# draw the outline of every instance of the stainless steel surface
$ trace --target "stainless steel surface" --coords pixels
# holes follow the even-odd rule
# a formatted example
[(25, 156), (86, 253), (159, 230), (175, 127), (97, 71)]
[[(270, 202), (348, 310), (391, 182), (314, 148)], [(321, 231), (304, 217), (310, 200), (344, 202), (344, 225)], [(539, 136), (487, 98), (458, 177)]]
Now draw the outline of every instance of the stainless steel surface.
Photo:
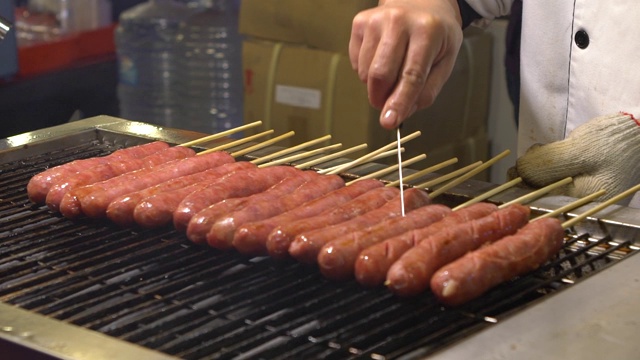
[[(637, 348), (631, 339), (635, 334), (632, 330), (640, 321), (640, 315), (634, 302), (640, 294), (640, 283), (636, 275), (640, 269), (640, 260), (635, 256), (607, 267), (596, 275), (560, 291), (533, 301), (524, 309), (503, 315), (496, 324), (489, 322), (483, 330), (432, 356), (437, 359), (478, 358), (561, 358), (602, 359), (604, 351), (595, 349), (602, 344), (617, 347), (609, 352), (607, 358), (626, 358)], [(105, 116), (101, 116), (0, 140), (0, 163), (17, 161), (53, 148), (62, 148), (81, 141), (104, 138), (117, 144), (134, 145), (145, 139), (159, 139), (174, 143), (180, 143), (199, 138), (202, 134), (170, 129)], [(607, 238), (610, 245), (630, 241), (637, 245), (640, 241), (640, 210), (619, 206), (611, 206), (576, 226), (574, 230), (576, 234), (589, 233), (589, 240)], [(497, 185), (476, 181), (467, 181), (442, 196), (442, 201), (457, 204)], [(548, 212), (576, 199), (560, 196), (548, 196), (530, 203), (535, 214)], [(4, 334), (1, 338), (28, 344), (38, 348), (45, 344), (46, 351), (50, 351), (53, 344), (64, 344), (73, 349), (73, 342), (59, 343), (53, 341), (39, 342), (16, 334), (34, 332), (29, 327)], [(0, 327), (17, 328), (14, 315), (20, 317), (23, 310), (4, 312), (8, 305), (0, 306)], [(524, 194), (526, 190), (515, 187), (489, 200), (501, 203)], [(380, 169), (377, 164), (366, 164), (353, 171), (356, 176)], [(103, 336), (84, 329), (71, 326), (81, 334), (88, 333), (100, 340)], [(573, 216), (596, 204), (589, 204), (565, 216)], [(78, 347), (83, 348), (84, 335), (77, 335)], [(44, 326), (54, 328), (63, 323), (55, 321)], [(406, 356), (413, 358), (422, 355), (419, 350)], [(46, 335), (38, 331), (40, 340), (57, 334)], [(44, 318), (30, 312), (28, 318)], [(542, 345), (550, 341), (550, 349), (546, 351)], [(269, 153), (268, 148), (253, 155), (260, 156), (260, 152)], [(390, 175), (388, 180), (395, 180), (398, 175)], [(88, 358), (80, 356), (67, 356), (74, 359)], [(122, 352), (112, 358), (122, 358)], [(113, 339), (115, 347), (120, 341)], [(576, 349), (581, 346), (587, 350)]]
[(551, 297), (546, 300), (507, 319), (496, 325), (476, 334), (430, 358), (438, 360), (459, 359), (512, 359), (527, 360), (608, 359), (627, 360), (638, 359), (638, 329), (640, 325), (640, 259), (636, 257), (622, 262), (585, 280)]
[(91, 331), (53, 319), (38, 315), (7, 304), (0, 303), (0, 338), (56, 358), (64, 359), (103, 360), (124, 359), (175, 360), (176, 358), (107, 336), (100, 333)]

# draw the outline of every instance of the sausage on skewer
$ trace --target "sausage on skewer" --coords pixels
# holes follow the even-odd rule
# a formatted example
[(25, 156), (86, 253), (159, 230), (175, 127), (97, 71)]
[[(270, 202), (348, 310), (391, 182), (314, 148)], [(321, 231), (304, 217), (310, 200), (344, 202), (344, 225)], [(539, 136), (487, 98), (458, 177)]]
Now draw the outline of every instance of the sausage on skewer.
[(27, 185), (27, 191), (30, 201), (39, 204), (44, 204), (48, 193), (51, 187), (55, 183), (71, 177), (81, 171), (116, 160), (144, 157), (169, 147), (169, 143), (158, 141), (118, 150), (108, 155), (103, 156), (77, 160), (50, 168), (33, 176), (29, 181)]
[[(289, 254), (299, 261), (309, 263), (316, 263), (318, 254), (321, 248), (330, 241), (345, 233), (368, 227), (390, 218), (402, 216), (401, 197), (399, 196), (377, 209), (369, 211), (361, 215), (347, 221), (328, 227), (300, 233), (296, 237), (289, 248)], [(431, 199), (426, 191), (416, 188), (410, 188), (404, 192), (404, 199), (405, 211), (409, 212), (416, 209), (431, 203)]]
[(440, 221), (451, 213), (451, 208), (439, 204), (427, 205), (407, 213), (405, 216), (388, 218), (363, 230), (349, 232), (331, 241), (322, 247), (318, 256), (318, 263), (321, 273), (326, 277), (333, 280), (345, 280), (351, 278), (354, 273), (354, 266), (360, 252), (379, 242), (413, 229), (423, 228)]
[[(304, 171), (288, 166), (274, 166), (272, 167), (251, 169), (227, 177), (222, 181), (217, 181), (185, 196), (172, 213), (173, 223), (175, 228), (181, 231), (185, 231), (192, 217), (200, 211), (211, 205), (226, 199), (231, 198), (244, 197), (262, 192), (286, 178), (290, 176), (298, 176)], [(138, 209), (136, 209), (136, 221), (138, 221)], [(138, 206), (142, 207), (143, 203)]]
[[(339, 175), (317, 175), (319, 176), (306, 182), (291, 192), (271, 201), (268, 199), (260, 199), (260, 201), (251, 202), (248, 206), (233, 212), (219, 219), (214, 223), (206, 237), (207, 243), (211, 246), (221, 249), (230, 248), (237, 245), (235, 241), (235, 234), (237, 229), (243, 224), (268, 218), (281, 213), (295, 208), (328, 192), (335, 190), (344, 186), (344, 181)], [(250, 254), (247, 249), (235, 248), (246, 254)]]
[(270, 202), (295, 190), (303, 184), (311, 180), (320, 176), (320, 175), (312, 171), (303, 171), (299, 175), (287, 177), (265, 190), (245, 197), (229, 198), (213, 204), (196, 213), (191, 219), (186, 229), (188, 239), (195, 243), (206, 243), (207, 239), (207, 235), (213, 225), (219, 218), (244, 208), (250, 204), (263, 201)]
[(74, 219), (84, 215), (91, 218), (104, 218), (108, 206), (116, 197), (137, 191), (163, 182), (174, 178), (207, 170), (228, 163), (235, 162), (234, 158), (226, 152), (220, 151), (172, 161), (156, 167), (137, 170), (94, 184), (73, 189), (65, 195), (60, 205), (60, 211), (66, 217)]
[(267, 254), (267, 240), (271, 232), (277, 227), (284, 224), (318, 215), (328, 209), (334, 209), (339, 206), (348, 202), (370, 190), (383, 187), (385, 183), (372, 179), (369, 179), (360, 181), (325, 194), (296, 208), (270, 218), (246, 224), (239, 228), (234, 236), (234, 247), (243, 253), (252, 254)]
[(455, 306), (476, 298), (495, 286), (502, 282), (530, 271), (534, 270), (547, 261), (558, 252), (564, 243), (565, 229), (617, 202), (640, 191), (639, 184), (593, 207), (581, 214), (563, 223), (553, 217), (593, 200), (603, 195), (607, 191), (602, 190), (534, 219), (516, 233), (465, 255), (457, 260), (438, 269), (431, 279), (430, 284), (432, 291), (443, 303)]
[(409, 296), (418, 294), (428, 288), (431, 277), (436, 270), (442, 266), (487, 243), (492, 242), (514, 233), (528, 222), (530, 213), (529, 207), (515, 204), (496, 211), (484, 217), (442, 230), (428, 237), (400, 257), (390, 268), (387, 274), (387, 285), (391, 291), (402, 296)]
[(67, 178), (57, 182), (51, 187), (46, 197), (46, 205), (53, 211), (58, 211), (62, 199), (66, 193), (75, 188), (106, 180), (125, 173), (145, 168), (149, 168), (163, 164), (171, 161), (185, 158), (195, 156), (196, 152), (190, 148), (177, 146), (167, 148), (155, 153), (139, 159), (138, 158), (122, 159), (118, 161), (105, 163), (77, 173), (72, 177)]
[(480, 202), (451, 213), (446, 216), (441, 220), (431, 225), (422, 228), (411, 230), (385, 240), (361, 251), (354, 265), (354, 274), (357, 281), (362, 285), (371, 287), (382, 285), (386, 279), (387, 273), (392, 264), (402, 256), (407, 251), (418, 244), (423, 239), (444, 229), (488, 215), (499, 208), (492, 203)]
[(378, 208), (399, 195), (399, 189), (388, 187), (383, 187), (370, 190), (350, 201), (341, 205), (336, 208), (327, 210), (321, 214), (278, 226), (270, 234), (267, 240), (267, 249), (270, 256), (281, 259), (289, 256), (289, 248), (294, 239), (299, 233), (327, 227), (354, 218), (363, 214), (370, 210)]
[(459, 305), (479, 296), (492, 287), (509, 279), (533, 270), (537, 268), (560, 250), (563, 244), (565, 234), (561, 222), (554, 218), (545, 218), (527, 224), (516, 233), (510, 236), (505, 237), (494, 243), (469, 253), (437, 270), (430, 281), (431, 289), (441, 302), (452, 306)]
[(193, 174), (183, 176), (131, 193), (123, 195), (113, 200), (109, 205), (106, 212), (108, 218), (115, 223), (123, 227), (126, 227), (135, 225), (134, 214), (135, 207), (145, 199), (154, 195), (171, 191), (185, 188), (196, 183), (207, 181), (215, 181), (219, 179), (223, 176), (237, 171), (250, 169), (256, 167), (253, 163), (243, 161), (228, 163), (214, 168)]

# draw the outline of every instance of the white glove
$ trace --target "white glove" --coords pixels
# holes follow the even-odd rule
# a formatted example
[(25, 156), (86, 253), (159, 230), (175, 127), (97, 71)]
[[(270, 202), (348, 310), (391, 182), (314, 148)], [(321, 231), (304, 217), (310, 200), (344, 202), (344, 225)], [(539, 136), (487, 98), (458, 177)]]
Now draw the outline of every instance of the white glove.
[[(603, 189), (607, 191), (606, 195), (598, 200), (604, 200), (632, 187), (640, 182), (640, 122), (629, 115), (622, 113), (595, 118), (578, 127), (564, 140), (544, 145), (535, 145), (530, 148), (517, 161), (515, 170), (527, 185), (539, 188), (569, 177), (573, 177), (573, 182), (562, 189), (562, 193), (569, 196), (580, 198)], [(630, 198), (622, 202), (628, 203)]]

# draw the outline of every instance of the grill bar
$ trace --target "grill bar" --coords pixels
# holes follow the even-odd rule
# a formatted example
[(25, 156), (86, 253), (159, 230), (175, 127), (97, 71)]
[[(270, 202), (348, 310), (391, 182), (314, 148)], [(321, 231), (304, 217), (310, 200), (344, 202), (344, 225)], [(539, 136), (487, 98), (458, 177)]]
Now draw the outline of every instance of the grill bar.
[(428, 355), (507, 318), (512, 314), (637, 252), (631, 241), (614, 241), (609, 237), (595, 239), (586, 234), (571, 236), (558, 258), (537, 271), (499, 286), (483, 297), (462, 307), (453, 309), (442, 307), (430, 293), (413, 299), (399, 299), (384, 289), (364, 289), (352, 281), (341, 283), (325, 281), (316, 269), (290, 261), (279, 262), (266, 257), (244, 257), (232, 252), (221, 252), (191, 244), (182, 234), (170, 229), (149, 230), (117, 228), (108, 223), (88, 220), (72, 222), (30, 203), (23, 188), (29, 178), (46, 167), (79, 158), (107, 154), (116, 148), (107, 141), (92, 141), (66, 149), (51, 151), (0, 166), (0, 301), (157, 351), (187, 359), (265, 358), (273, 359), (321, 357), (331, 359), (359, 357), (377, 359), (404, 358)]

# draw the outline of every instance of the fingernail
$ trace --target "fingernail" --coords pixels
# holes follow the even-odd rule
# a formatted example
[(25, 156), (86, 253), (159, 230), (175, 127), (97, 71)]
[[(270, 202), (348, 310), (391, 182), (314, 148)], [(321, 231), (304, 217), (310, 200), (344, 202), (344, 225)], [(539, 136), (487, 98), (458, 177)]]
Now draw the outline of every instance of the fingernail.
[(384, 126), (388, 128), (395, 128), (398, 120), (397, 111), (392, 109), (388, 109), (384, 114), (382, 121)]

